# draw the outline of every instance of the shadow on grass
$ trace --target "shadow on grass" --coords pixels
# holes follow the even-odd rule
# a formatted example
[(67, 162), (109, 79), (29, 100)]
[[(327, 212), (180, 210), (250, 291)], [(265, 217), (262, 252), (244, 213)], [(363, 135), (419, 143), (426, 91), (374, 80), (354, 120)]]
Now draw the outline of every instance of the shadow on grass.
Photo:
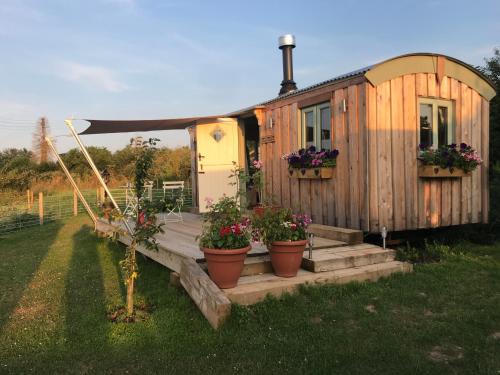
[(98, 247), (99, 239), (94, 236), (92, 227), (85, 225), (73, 235), (73, 252), (68, 270), (65, 289), (66, 304), (66, 337), (73, 352), (78, 354), (77, 346), (88, 347), (90, 343), (93, 351), (99, 352), (105, 349), (109, 325), (106, 316), (106, 304), (103, 275), (99, 260)]
[(0, 238), (0, 255), (2, 259), (0, 263), (0, 283), (2, 291), (0, 295), (0, 333), (9, 319), (9, 318), (18, 304), (26, 289), (36, 273), (37, 270), (53, 244), (63, 224), (59, 222), (55, 222), (39, 227), (25, 229), (10, 235), (5, 235)]

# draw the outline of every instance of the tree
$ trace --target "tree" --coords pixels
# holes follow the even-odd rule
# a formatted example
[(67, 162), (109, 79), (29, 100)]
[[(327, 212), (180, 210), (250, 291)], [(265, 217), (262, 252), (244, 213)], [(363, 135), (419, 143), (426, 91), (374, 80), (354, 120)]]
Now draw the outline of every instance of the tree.
[(35, 165), (32, 160), (33, 156), (32, 152), (26, 149), (10, 149), (0, 152), (0, 188), (5, 189), (24, 190), (30, 187), (35, 176)]
[(49, 146), (44, 138), (50, 134), (48, 121), (46, 117), (41, 117), (37, 123), (36, 128), (33, 134), (33, 145), (32, 147), (33, 157), (36, 164), (49, 162), (49, 154), (50, 156)]
[(500, 49), (495, 48), (493, 52), (493, 57), (485, 59), (485, 66), (479, 68), (492, 82), (495, 85), (497, 94), (490, 102), (490, 162), (492, 165), (500, 162)]
[(142, 244), (149, 249), (158, 250), (158, 244), (153, 236), (157, 233), (162, 232), (161, 224), (157, 225), (157, 219), (156, 215), (158, 212), (154, 204), (144, 197), (145, 188), (144, 186), (147, 181), (151, 179), (151, 170), (153, 165), (155, 149), (157, 139), (149, 139), (149, 141), (144, 141), (142, 147), (133, 149), (136, 152), (134, 185), (137, 202), (137, 207), (136, 212), (132, 215), (135, 221), (135, 225), (131, 234), (132, 239), (131, 243), (126, 250), (125, 259), (120, 262), (124, 275), (125, 283), (127, 287), (126, 304), (126, 317), (128, 321), (134, 321), (134, 290), (135, 280), (138, 276), (138, 267), (136, 257), (137, 246)]
[[(79, 149), (74, 148), (70, 150), (64, 154), (60, 155), (69, 170), (82, 176), (90, 174), (91, 170), (89, 165), (85, 158)], [(101, 170), (113, 164), (113, 158), (111, 152), (104, 147), (97, 147), (91, 146), (86, 148), (98, 169)]]

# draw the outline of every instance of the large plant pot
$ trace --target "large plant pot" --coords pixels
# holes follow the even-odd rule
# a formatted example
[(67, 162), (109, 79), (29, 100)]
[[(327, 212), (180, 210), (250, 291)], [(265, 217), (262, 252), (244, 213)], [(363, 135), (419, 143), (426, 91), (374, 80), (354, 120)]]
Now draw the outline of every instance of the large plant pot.
[(284, 277), (292, 277), (296, 276), (302, 262), (303, 254), (308, 240), (301, 240), (299, 241), (278, 241), (271, 243), (270, 250), (271, 261), (274, 272), (277, 276)]
[(210, 277), (219, 288), (223, 289), (232, 288), (236, 286), (244, 266), (244, 261), (246, 257), (246, 253), (251, 250), (251, 246), (239, 249), (216, 249), (200, 248), (204, 253), (208, 268), (208, 272)]

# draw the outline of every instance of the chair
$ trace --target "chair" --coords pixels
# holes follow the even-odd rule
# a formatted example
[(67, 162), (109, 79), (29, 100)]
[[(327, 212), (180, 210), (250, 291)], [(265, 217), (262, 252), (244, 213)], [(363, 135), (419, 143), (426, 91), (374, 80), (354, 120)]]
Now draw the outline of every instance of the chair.
[(164, 200), (166, 200), (168, 192), (173, 201), (173, 207), (166, 207), (166, 212), (163, 217), (164, 223), (171, 222), (182, 222), (183, 220), (181, 210), (184, 204), (184, 181), (163, 181), (163, 194)]
[(144, 185), (145, 191), (147, 195), (147, 199), (150, 201), (152, 201), (153, 196), (152, 198), (153, 183), (154, 185), (153, 181), (147, 181)]
[(133, 191), (132, 183), (128, 183), (124, 186), (125, 190), (125, 199), (126, 207), (123, 213), (123, 215), (130, 213), (134, 214), (136, 212), (138, 204), (137, 199)]

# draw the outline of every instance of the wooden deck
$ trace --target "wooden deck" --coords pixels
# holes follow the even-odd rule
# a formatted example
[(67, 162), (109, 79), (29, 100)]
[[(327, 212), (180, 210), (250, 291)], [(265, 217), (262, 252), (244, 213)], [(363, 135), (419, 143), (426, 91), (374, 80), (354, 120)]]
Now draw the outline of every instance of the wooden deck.
[[(309, 229), (315, 236), (312, 257), (305, 251), (301, 270), (295, 278), (281, 278), (274, 275), (267, 248), (260, 244), (252, 244), (252, 250), (248, 253), (240, 281), (235, 288), (223, 290), (219, 289), (208, 276), (203, 252), (199, 249), (196, 238), (202, 231), (201, 216), (189, 213), (183, 213), (183, 222), (169, 222), (163, 226), (164, 232), (155, 236), (159, 244), (159, 251), (149, 250), (142, 246), (138, 246), (138, 251), (179, 274), (180, 283), (213, 327), (218, 328), (230, 313), (232, 303), (245, 304), (253, 304), (263, 300), (268, 294), (278, 297), (285, 293), (293, 292), (302, 284), (344, 283), (354, 281), (367, 281), (390, 275), (395, 272), (411, 272), (411, 265), (394, 261), (394, 251), (363, 243), (362, 231), (318, 225), (311, 225)], [(117, 223), (110, 224), (98, 219), (96, 227), (98, 233), (108, 233), (120, 227), (124, 230), (124, 225)], [(127, 234), (118, 234), (118, 240), (126, 245), (130, 244), (132, 238)]]

